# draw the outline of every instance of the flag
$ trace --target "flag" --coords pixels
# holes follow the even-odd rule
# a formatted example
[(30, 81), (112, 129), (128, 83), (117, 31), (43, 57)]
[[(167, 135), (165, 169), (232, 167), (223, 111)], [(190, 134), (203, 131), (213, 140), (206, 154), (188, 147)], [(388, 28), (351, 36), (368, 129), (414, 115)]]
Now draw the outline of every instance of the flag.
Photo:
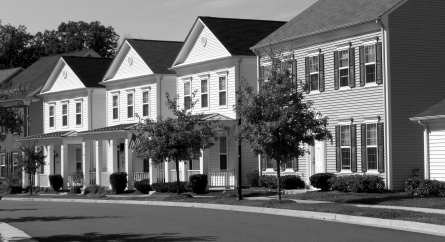
[(132, 132), (131, 142), (130, 140), (129, 147), (127, 148), (132, 149), (134, 149), (139, 146), (140, 142), (140, 140), (138, 136), (137, 136), (133, 133)]

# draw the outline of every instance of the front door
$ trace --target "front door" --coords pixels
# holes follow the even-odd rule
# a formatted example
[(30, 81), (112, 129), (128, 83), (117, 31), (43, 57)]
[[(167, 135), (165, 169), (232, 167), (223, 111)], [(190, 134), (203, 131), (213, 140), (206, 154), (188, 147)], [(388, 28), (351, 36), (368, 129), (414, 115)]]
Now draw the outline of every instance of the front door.
[(317, 141), (315, 142), (314, 153), (314, 158), (315, 174), (324, 172), (323, 165), (324, 161), (323, 163), (324, 156), (323, 158), (323, 141)]

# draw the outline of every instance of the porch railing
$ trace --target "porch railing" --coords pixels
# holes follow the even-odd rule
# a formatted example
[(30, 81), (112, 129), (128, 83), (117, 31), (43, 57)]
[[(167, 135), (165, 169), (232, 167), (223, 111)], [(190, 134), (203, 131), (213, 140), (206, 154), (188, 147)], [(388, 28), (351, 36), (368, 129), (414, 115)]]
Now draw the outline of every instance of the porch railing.
[(49, 187), (49, 176), (45, 174), (39, 174), (39, 181), (40, 187)]
[(133, 180), (134, 182), (143, 180), (144, 179), (148, 179), (150, 178), (149, 173), (150, 172), (134, 172), (133, 175)]
[(191, 175), (200, 174), (200, 170), (187, 170), (187, 178), (188, 180)]
[(110, 182), (109, 178), (110, 176), (110, 172), (101, 172), (101, 182), (102, 186), (110, 186)]
[(89, 183), (90, 185), (97, 184), (96, 181), (96, 172), (90, 172), (90, 179)]
[(157, 181), (158, 183), (162, 183), (165, 182), (165, 170), (163, 169), (158, 169), (157, 172)]
[[(170, 182), (176, 182), (177, 180), (177, 171), (175, 170), (170, 170)], [(182, 175), (182, 171), (180, 169), (179, 174), (179, 178), (181, 182), (182, 180), (181, 181), (182, 177), (181, 179)]]
[(230, 187), (235, 186), (235, 174), (234, 170), (213, 170), (215, 171), (210, 171), (210, 186), (213, 187)]

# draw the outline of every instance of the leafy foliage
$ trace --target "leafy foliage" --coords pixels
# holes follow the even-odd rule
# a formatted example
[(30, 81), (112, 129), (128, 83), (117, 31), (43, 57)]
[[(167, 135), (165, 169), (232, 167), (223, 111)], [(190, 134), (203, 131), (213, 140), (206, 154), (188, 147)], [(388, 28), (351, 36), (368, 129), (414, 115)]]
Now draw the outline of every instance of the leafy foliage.
[(144, 194), (147, 194), (152, 190), (150, 184), (150, 180), (148, 179), (141, 179), (143, 180), (134, 182), (134, 187), (140, 192)]
[(127, 173), (125, 172), (115, 172), (111, 174), (109, 178), (110, 179), (110, 183), (112, 187), (112, 190), (117, 194), (123, 193), (125, 189), (127, 186)]
[(309, 179), (312, 186), (320, 189), (323, 191), (327, 191), (331, 189), (330, 185), (329, 180), (334, 177), (335, 177), (335, 174), (331, 173), (319, 173), (312, 175)]
[[(188, 184), (188, 182), (179, 182), (179, 186), (178, 187), (177, 182), (168, 182), (166, 183), (154, 183), (150, 186), (157, 192), (162, 193), (176, 193), (180, 194), (181, 193), (190, 191)], [(178, 190), (179, 188), (179, 192)]]
[(258, 187), (259, 185), (259, 170), (256, 168), (251, 171), (249, 171), (246, 175), (246, 179), (248, 184), (253, 187)]
[(208, 179), (207, 175), (203, 174), (194, 174), (189, 177), (189, 180), (188, 185), (190, 189), (193, 193), (199, 194), (203, 194), (204, 193), (208, 183)]
[(76, 194), (80, 194), (81, 192), (81, 188), (84, 186), (75, 185), (70, 188), (70, 193)]
[(426, 197), (429, 196), (441, 197), (445, 197), (445, 182), (441, 181), (433, 180), (428, 179), (422, 180), (416, 177), (412, 177), (414, 178), (410, 178), (405, 181), (405, 191), (410, 195)]
[(329, 182), (332, 189), (343, 192), (364, 193), (376, 193), (385, 191), (385, 184), (383, 178), (378, 176), (366, 175), (350, 175), (348, 176), (337, 176), (330, 179)]
[[(40, 147), (37, 147), (34, 142), (34, 144), (22, 145), (20, 148), (23, 154), (19, 156), (18, 167), (24, 170), (24, 172), (29, 175), (28, 176), (29, 181), (31, 181), (31, 177), (35, 175), (38, 168), (46, 164), (44, 160), (45, 158), (43, 151)], [(32, 188), (31, 190), (31, 195), (32, 193)]]
[(55, 174), (53, 175), (49, 175), (49, 180), (51, 188), (52, 187), (54, 191), (59, 191), (63, 186), (63, 177), (59, 174)]
[(110, 193), (110, 189), (106, 186), (102, 186), (94, 184), (87, 186), (84, 190), (84, 195), (91, 194), (106, 194)]
[(84, 180), (83, 170), (82, 172), (82, 170), (78, 170), (76, 171), (71, 174), (73, 181), (74, 184), (77, 185), (82, 185)]
[[(305, 184), (303, 180), (298, 176), (294, 175), (286, 175), (280, 177), (280, 184), (281, 188), (288, 189), (293, 189), (304, 188)], [(264, 175), (259, 177), (259, 185), (263, 187), (273, 188), (277, 188), (278, 186), (278, 181), (277, 176), (269, 175)]]

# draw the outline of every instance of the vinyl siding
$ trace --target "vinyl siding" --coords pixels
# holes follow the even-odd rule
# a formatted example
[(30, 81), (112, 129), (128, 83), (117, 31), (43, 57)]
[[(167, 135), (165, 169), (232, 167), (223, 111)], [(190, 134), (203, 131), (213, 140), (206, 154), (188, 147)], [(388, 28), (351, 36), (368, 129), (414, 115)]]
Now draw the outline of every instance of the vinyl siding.
[(44, 101), (40, 100), (32, 103), (29, 108), (30, 123), (29, 124), (29, 135), (43, 134), (44, 130), (44, 125), (43, 123), (44, 119), (43, 102)]
[[(63, 67), (62, 68), (59, 73), (55, 73), (57, 74), (57, 78), (56, 79), (48, 91), (45, 90), (45, 92), (55, 92), (62, 91), (70, 89), (75, 89), (84, 88), (85, 86), (82, 82), (68, 65), (64, 63)], [(66, 78), (62, 76), (65, 71), (67, 73)]]
[(106, 91), (103, 87), (103, 89), (95, 89), (92, 94), (92, 101), (91, 99), (92, 105), (92, 111), (93, 109), (92, 116), (92, 125), (91, 129), (106, 127), (106, 118), (103, 117), (105, 117), (107, 112), (106, 109)]
[(389, 32), (391, 80), (390, 78), (392, 111), (392, 154), (394, 189), (403, 189), (403, 181), (412, 176), (414, 167), (421, 168), (419, 173), (423, 178), (423, 128), (409, 119), (445, 98), (445, 75), (443, 68), (445, 61), (445, 46), (443, 42), (445, 35), (445, 1), (439, 0), (410, 0), (389, 15)]
[[(126, 78), (135, 77), (143, 75), (153, 74), (153, 72), (139, 55), (133, 48), (130, 48), (123, 59), (120, 60), (121, 62), (118, 69), (116, 73), (112, 78), (111, 80), (125, 79)], [(131, 57), (133, 61), (131, 65), (130, 65), (128, 61), (129, 57)]]
[[(287, 54), (293, 54), (297, 62), (297, 78), (304, 82), (305, 78), (305, 57), (307, 57), (309, 52), (313, 51), (319, 48), (324, 56), (325, 80), (325, 92), (314, 94), (305, 94), (304, 99), (314, 101), (313, 108), (322, 113), (323, 116), (329, 117), (328, 128), (331, 132), (333, 136), (333, 141), (326, 141), (326, 171), (336, 173), (335, 129), (339, 119), (352, 118), (357, 126), (357, 174), (362, 174), (361, 169), (361, 156), (360, 145), (361, 139), (360, 128), (360, 124), (364, 122), (364, 117), (380, 116), (382, 123), (385, 119), (383, 85), (371, 87), (361, 87), (360, 82), (359, 59), (359, 48), (362, 44), (362, 40), (365, 39), (377, 37), (381, 40), (381, 32), (372, 32), (370, 33), (358, 35), (318, 44), (295, 49)], [(334, 59), (333, 52), (337, 50), (336, 46), (348, 44), (346, 43), (351, 42), (353, 48), (355, 48), (355, 79), (356, 87), (348, 90), (334, 90)], [(296, 174), (300, 174), (307, 171), (307, 166), (306, 161), (308, 154), (299, 158), (299, 170)], [(263, 56), (261, 60), (262, 65), (268, 65)]]
[(176, 85), (176, 75), (164, 75), (163, 79), (162, 79), (160, 84), (161, 86), (159, 96), (160, 94), (160, 104), (159, 102), (160, 108), (160, 115), (165, 118), (166, 117), (173, 117), (171, 110), (170, 111), (165, 103), (167, 102), (166, 93), (168, 92), (170, 96), (170, 98), (172, 98), (176, 97), (177, 92)]
[(251, 86), (255, 89), (253, 90), (256, 91), (257, 87), (257, 75), (258, 71), (257, 66), (257, 58), (255, 57), (253, 58), (247, 57), (242, 58), (242, 59), (240, 71), (240, 75), (241, 79), (245, 79), (249, 84)]
[(445, 125), (442, 120), (442, 122), (430, 126), (429, 143), (429, 148), (430, 170), (430, 179), (434, 179), (438, 180), (445, 181)]

